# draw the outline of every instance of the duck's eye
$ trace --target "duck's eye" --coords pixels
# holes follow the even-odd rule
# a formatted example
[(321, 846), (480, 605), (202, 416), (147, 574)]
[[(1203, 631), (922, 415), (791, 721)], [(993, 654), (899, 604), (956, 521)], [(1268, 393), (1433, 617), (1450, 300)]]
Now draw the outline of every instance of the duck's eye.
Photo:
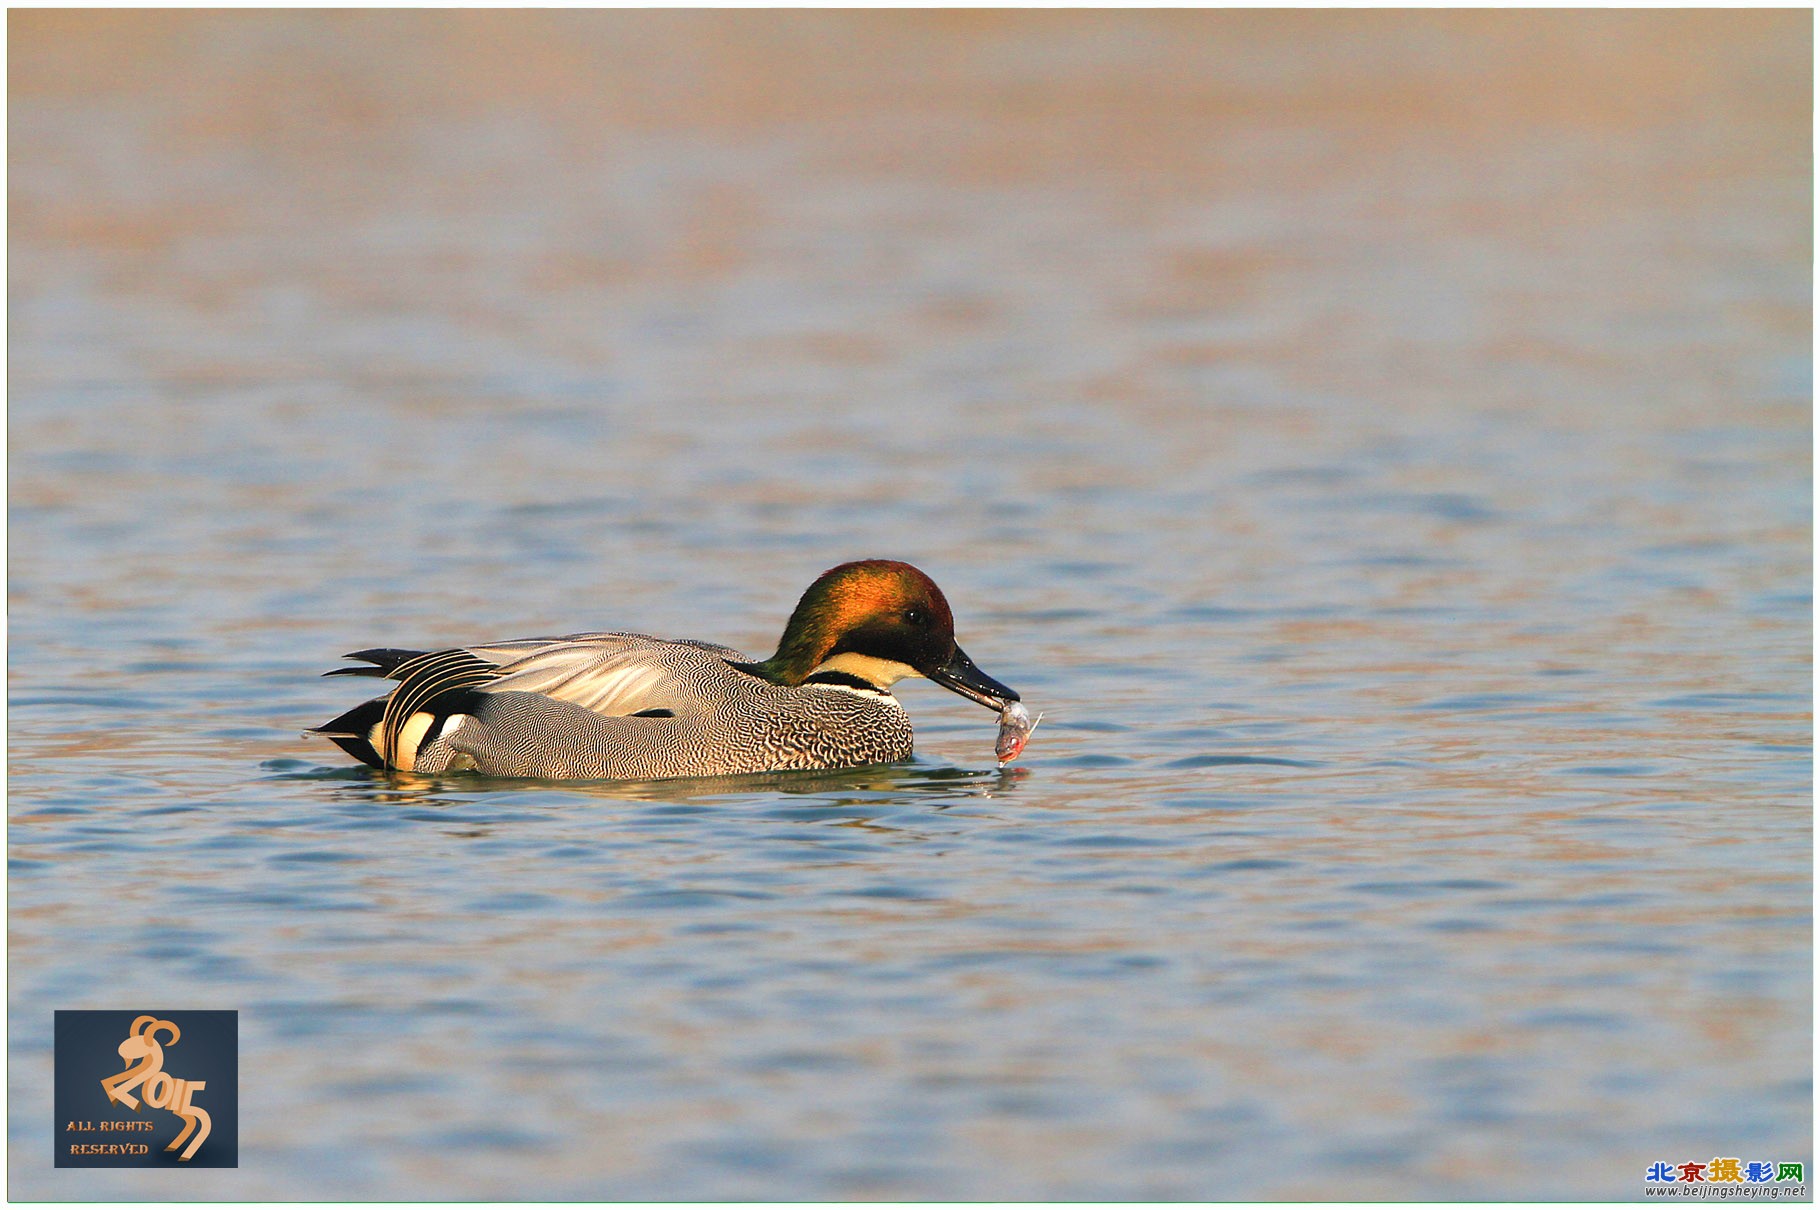
[(905, 622), (911, 625), (921, 626), (927, 623), (928, 619), (927, 614), (920, 608), (913, 607), (906, 610), (903, 616)]

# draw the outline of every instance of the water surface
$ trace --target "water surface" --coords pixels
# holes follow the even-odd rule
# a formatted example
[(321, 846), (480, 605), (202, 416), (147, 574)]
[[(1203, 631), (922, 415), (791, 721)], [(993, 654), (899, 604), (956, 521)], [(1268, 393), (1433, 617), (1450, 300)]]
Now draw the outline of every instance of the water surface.
[[(1637, 1196), (1650, 1163), (1727, 1156), (1811, 1162), (1810, 21), (1801, 14), (13, 14), (11, 19), (9, 1192), (20, 1198), (1596, 1198)], [(914, 560), (947, 589), (969, 654), (1047, 715), (1018, 768), (994, 769), (992, 715), (929, 685), (905, 685), (920, 752), (909, 766), (824, 775), (630, 786), (379, 777), (300, 733), (351, 705), (367, 685), (317, 678), (344, 651), (618, 627), (768, 649), (800, 590), (827, 565), (873, 554)], [(241, 1167), (147, 1182), (49, 1166), (51, 1012), (146, 1003), (241, 1011)]]

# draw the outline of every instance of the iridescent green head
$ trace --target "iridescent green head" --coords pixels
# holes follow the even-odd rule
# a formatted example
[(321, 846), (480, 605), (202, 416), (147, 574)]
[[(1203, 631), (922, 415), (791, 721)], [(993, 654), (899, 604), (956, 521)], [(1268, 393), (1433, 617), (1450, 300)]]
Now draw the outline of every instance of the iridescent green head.
[(846, 563), (826, 571), (806, 590), (791, 616), (773, 657), (747, 668), (776, 684), (794, 686), (815, 679), (853, 678), (883, 691), (904, 677), (923, 676), (997, 711), (1020, 695), (980, 671), (955, 643), (952, 611), (939, 587), (921, 570), (904, 562), (875, 559)]

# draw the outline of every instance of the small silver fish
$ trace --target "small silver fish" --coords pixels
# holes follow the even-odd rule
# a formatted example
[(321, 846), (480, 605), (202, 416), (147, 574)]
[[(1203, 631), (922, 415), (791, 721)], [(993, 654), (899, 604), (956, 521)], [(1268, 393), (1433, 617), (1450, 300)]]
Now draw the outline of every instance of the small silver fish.
[(1041, 712), (1033, 722), (1022, 702), (1008, 702), (1001, 711), (1000, 724), (995, 750), (1000, 768), (1017, 759), (1023, 750), (1030, 736), (1042, 717)]

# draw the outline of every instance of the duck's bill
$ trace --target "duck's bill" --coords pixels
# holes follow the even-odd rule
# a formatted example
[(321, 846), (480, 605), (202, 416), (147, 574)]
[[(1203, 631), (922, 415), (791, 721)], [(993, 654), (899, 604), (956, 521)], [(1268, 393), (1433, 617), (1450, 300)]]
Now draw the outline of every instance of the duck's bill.
[(952, 658), (946, 666), (928, 673), (929, 678), (936, 683), (995, 711), (1002, 711), (1007, 704), (1021, 700), (1019, 694), (981, 671), (962, 650), (956, 647)]

